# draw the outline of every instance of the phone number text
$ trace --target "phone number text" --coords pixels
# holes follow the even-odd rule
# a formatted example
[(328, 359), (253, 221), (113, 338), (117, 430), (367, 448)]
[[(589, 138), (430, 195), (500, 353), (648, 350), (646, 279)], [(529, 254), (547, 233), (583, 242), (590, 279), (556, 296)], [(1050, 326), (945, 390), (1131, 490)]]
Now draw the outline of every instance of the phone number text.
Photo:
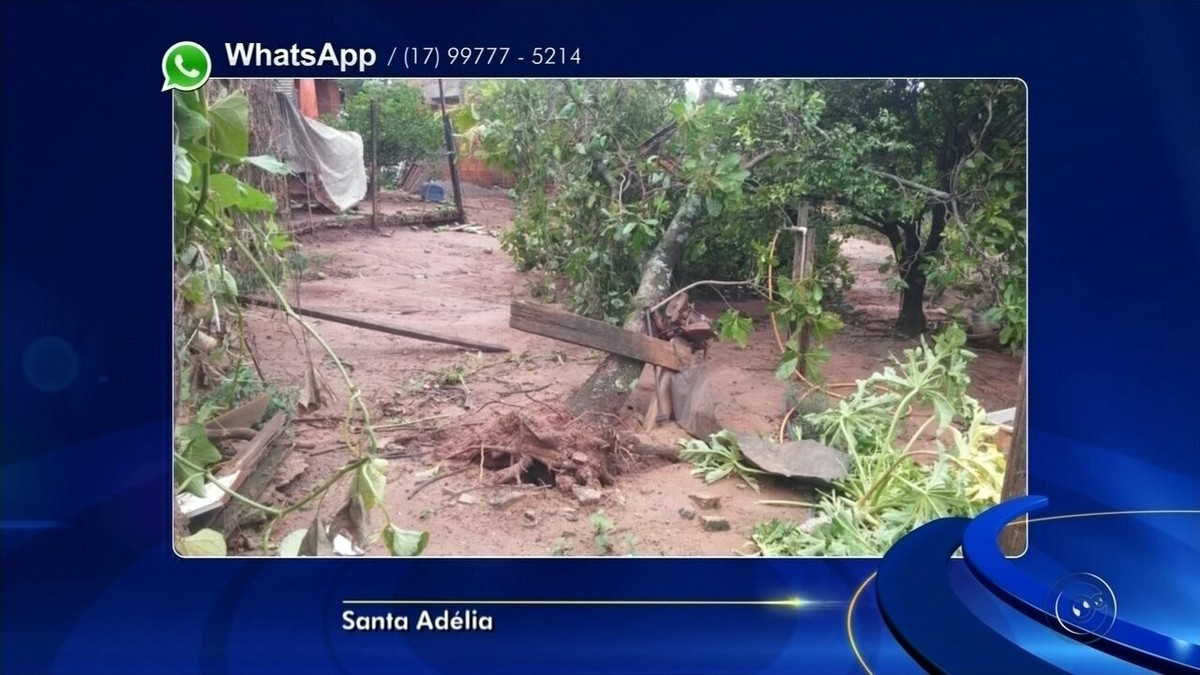
[(455, 66), (497, 66), (515, 63), (527, 63), (532, 65), (557, 66), (579, 65), (582, 60), (580, 47), (536, 47), (529, 50), (519, 50), (508, 47), (406, 47), (401, 50), (395, 47), (387, 64), (389, 67), (399, 54), (405, 69), (437, 69), (444, 65)]

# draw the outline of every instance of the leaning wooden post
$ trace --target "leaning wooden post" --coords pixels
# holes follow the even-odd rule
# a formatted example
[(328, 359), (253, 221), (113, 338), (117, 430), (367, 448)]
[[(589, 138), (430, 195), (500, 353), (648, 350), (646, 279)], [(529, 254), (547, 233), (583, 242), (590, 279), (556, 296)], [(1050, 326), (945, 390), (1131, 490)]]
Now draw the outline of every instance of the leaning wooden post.
[[(1026, 398), (1026, 357), (1023, 357), (1018, 384), (1018, 399), (1016, 404), (1012, 436), (1008, 453), (1005, 474), (1001, 492), (1001, 500), (1004, 501), (1025, 495), (1027, 490), (1028, 460)], [(1004, 554), (1010, 556), (1020, 555), (1026, 548), (1028, 524), (1024, 516), (1006, 528), (1000, 536), (999, 545)]]
[(378, 212), (378, 199), (379, 185), (377, 144), (378, 134), (378, 101), (372, 98), (370, 105), (371, 147), (371, 166), (372, 202), (371, 223), (373, 228), (378, 230), (377, 216)]
[(452, 131), (452, 126), (447, 113), (445, 102), (445, 95), (443, 85), (443, 81), (439, 78), (439, 96), (448, 162), (458, 220), (461, 224), (466, 222), (461, 186), (456, 159), (456, 149)]
[[(809, 204), (806, 200), (800, 204), (795, 229), (795, 239), (792, 272), (793, 283), (798, 284), (808, 278), (814, 264), (815, 256), (815, 238), (810, 231), (808, 226)], [(800, 327), (799, 344), (799, 352), (800, 358), (799, 369), (801, 374), (807, 378), (811, 375), (808, 369), (808, 354), (810, 346), (811, 334), (810, 328), (806, 323)]]

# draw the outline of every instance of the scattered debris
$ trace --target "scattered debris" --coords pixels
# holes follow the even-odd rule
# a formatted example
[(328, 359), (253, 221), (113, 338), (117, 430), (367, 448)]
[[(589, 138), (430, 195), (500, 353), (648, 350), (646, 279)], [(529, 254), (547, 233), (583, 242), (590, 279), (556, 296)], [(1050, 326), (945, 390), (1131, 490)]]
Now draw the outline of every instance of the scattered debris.
[(715, 516), (703, 516), (701, 519), (701, 525), (704, 530), (712, 532), (721, 531), (726, 531), (730, 530), (730, 525), (727, 519)]
[(780, 444), (748, 434), (735, 433), (739, 448), (744, 457), (764, 471), (786, 477), (799, 479), (825, 485), (846, 476), (850, 466), (850, 458), (846, 453), (810, 440), (792, 441)]
[[(496, 485), (519, 484), (555, 486), (566, 493), (577, 486), (600, 487), (613, 484), (612, 441), (580, 421), (570, 417), (562, 410), (547, 403), (542, 406), (503, 414), (488, 423), (459, 436), (442, 450), (444, 459), (459, 459), (493, 472), (491, 482)], [(588, 457), (586, 462), (577, 461), (576, 454)]]
[(470, 505), (474, 505), (479, 503), (479, 498), (471, 493), (463, 493), (459, 495), (459, 496), (457, 501), (462, 504)]
[(592, 505), (600, 502), (602, 495), (600, 491), (590, 488), (575, 486), (572, 489), (575, 496), (581, 505)]
[[(274, 474), (275, 464), (282, 460), (280, 453), (269, 453), (284, 430), (287, 416), (281, 412), (275, 415), (258, 431), (254, 433), (252, 440), (238, 451), (232, 460), (218, 467), (212, 475), (222, 487), (255, 498), (265, 492)], [(228, 492), (212, 482), (206, 482), (204, 486), (204, 497), (185, 492), (177, 497), (180, 510), (186, 518), (191, 519), (201, 515), (216, 512), (206, 523), (221, 531), (231, 530), (241, 516), (246, 512), (244, 508), (234, 508), (232, 519), (226, 518), (226, 514), (220, 512), (231, 499)], [(256, 413), (259, 409), (257, 399), (217, 418), (214, 423), (220, 420), (230, 423), (242, 423), (249, 419), (247, 410)], [(218, 435), (223, 435), (230, 429), (223, 429), (219, 426), (206, 427), (206, 433), (212, 433), (214, 428), (218, 430)], [(273, 454), (273, 462), (263, 462), (267, 454)], [(263, 405), (259, 414), (266, 413)], [(220, 525), (215, 524), (218, 519), (222, 521)], [(253, 419), (250, 424), (258, 423)]]
[(498, 494), (489, 499), (489, 504), (495, 508), (502, 509), (515, 502), (524, 498), (527, 494), (513, 491), (515, 492), (507, 492)]
[(275, 485), (276, 489), (285, 489), (293, 483), (308, 470), (309, 466), (308, 462), (302, 455), (293, 452), (288, 454), (281, 463), (279, 467), (276, 471)]
[(681, 507), (678, 511), (679, 515), (686, 520), (690, 520), (694, 519), (696, 514), (695, 510), (690, 507), (684, 506), (686, 507)]
[(712, 510), (720, 508), (721, 500), (720, 496), (707, 493), (696, 493), (688, 496), (699, 508), (706, 510)]
[(678, 293), (665, 307), (665, 318), (651, 312), (651, 319), (656, 335), (662, 339), (669, 340), (676, 337), (683, 337), (692, 347), (692, 351), (706, 351), (710, 341), (716, 337), (711, 320), (695, 308), (694, 304), (690, 302), (686, 293)]
[(428, 469), (417, 472), (412, 476), (419, 482), (421, 482), (432, 479), (439, 475), (441, 467), (440, 465), (436, 465)]
[(449, 226), (445, 226), (445, 225), (433, 228), (435, 232), (464, 232), (472, 234), (486, 235), (489, 234), (486, 230), (476, 225), (470, 224), (459, 224), (461, 225)]

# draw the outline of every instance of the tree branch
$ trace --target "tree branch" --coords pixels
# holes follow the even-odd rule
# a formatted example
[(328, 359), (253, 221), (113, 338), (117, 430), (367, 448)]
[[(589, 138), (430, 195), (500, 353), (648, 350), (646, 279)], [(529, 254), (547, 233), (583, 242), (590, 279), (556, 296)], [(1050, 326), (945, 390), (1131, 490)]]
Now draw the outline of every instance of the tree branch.
[(667, 305), (670, 301), (679, 295), (687, 291), (700, 286), (743, 286), (754, 285), (754, 280), (737, 281), (703, 280), (692, 283), (672, 293), (659, 302), (647, 309), (646, 312), (652, 313)]
[(886, 225), (864, 218), (853, 218), (854, 224), (860, 225), (877, 232), (891, 239), (895, 232), (888, 229)]
[(746, 170), (752, 170), (760, 164), (768, 159), (776, 153), (776, 150), (772, 149), (765, 151), (754, 157), (748, 160), (743, 161), (741, 165), (741, 169)]
[(868, 167), (864, 170), (874, 175), (891, 180), (904, 187), (911, 188), (943, 201), (951, 201), (955, 198), (951, 194), (892, 174)]

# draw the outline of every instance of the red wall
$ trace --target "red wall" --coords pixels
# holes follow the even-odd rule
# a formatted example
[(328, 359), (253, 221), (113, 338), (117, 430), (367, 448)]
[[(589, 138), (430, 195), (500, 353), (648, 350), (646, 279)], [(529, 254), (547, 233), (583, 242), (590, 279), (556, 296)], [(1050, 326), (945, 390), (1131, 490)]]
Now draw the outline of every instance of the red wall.
[(302, 115), (311, 119), (319, 119), (319, 108), (317, 100), (316, 85), (314, 79), (299, 79), (296, 81), (297, 93), (297, 104)]

